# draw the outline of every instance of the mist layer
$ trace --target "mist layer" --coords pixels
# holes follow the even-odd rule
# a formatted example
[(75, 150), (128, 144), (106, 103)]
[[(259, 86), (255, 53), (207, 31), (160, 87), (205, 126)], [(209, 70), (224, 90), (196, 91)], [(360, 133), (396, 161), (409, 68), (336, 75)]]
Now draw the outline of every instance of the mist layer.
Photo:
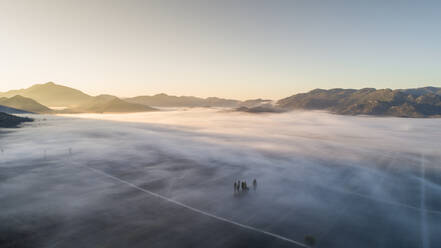
[[(151, 113), (67, 116), (35, 116), (36, 121), (21, 128), (0, 135), (1, 160), (0, 169), (0, 242), (8, 246), (31, 247), (96, 247), (101, 245), (108, 247), (171, 247), (194, 246), (225, 247), (253, 246), (296, 247), (292, 243), (204, 215), (136, 189), (132, 185), (221, 218), (304, 243), (305, 234), (315, 236), (318, 247), (430, 247), (441, 241), (437, 233), (441, 233), (441, 176), (439, 164), (440, 154), (437, 148), (441, 139), (440, 121), (435, 119), (413, 119), (336, 116), (321, 112), (298, 112), (258, 115), (228, 112), (215, 109), (180, 109)], [(250, 186), (252, 179), (257, 179), (257, 187), (246, 192), (234, 192), (233, 182), (246, 180)]]

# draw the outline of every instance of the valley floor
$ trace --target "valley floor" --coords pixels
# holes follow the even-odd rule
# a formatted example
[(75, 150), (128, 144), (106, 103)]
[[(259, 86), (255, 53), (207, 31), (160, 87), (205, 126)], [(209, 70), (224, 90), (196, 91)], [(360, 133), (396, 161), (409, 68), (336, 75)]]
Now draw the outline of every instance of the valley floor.
[[(256, 115), (220, 112), (213, 110), (194, 109), (187, 111), (175, 111), (121, 115), (85, 115), (80, 118), (69, 116), (36, 116), (36, 121), (23, 128), (1, 134), (0, 141), (0, 247), (304, 247), (306, 234), (315, 237), (317, 247), (435, 247), (441, 240), (441, 181), (440, 152), (437, 148), (441, 139), (440, 119), (410, 119), (337, 116), (319, 112), (296, 112), (281, 114)], [(233, 186), (234, 180), (247, 180), (249, 186), (255, 177), (258, 187), (245, 192), (234, 192)]]

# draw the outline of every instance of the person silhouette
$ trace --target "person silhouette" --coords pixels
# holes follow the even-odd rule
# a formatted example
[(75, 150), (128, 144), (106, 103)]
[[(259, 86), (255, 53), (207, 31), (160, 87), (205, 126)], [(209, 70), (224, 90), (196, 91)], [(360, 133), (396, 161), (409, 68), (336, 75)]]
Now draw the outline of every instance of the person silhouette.
[(246, 181), (243, 181), (242, 184), (242, 190), (245, 190), (243, 191), (248, 190), (247, 184)]
[(253, 189), (256, 190), (257, 186), (257, 181), (255, 178), (253, 181)]

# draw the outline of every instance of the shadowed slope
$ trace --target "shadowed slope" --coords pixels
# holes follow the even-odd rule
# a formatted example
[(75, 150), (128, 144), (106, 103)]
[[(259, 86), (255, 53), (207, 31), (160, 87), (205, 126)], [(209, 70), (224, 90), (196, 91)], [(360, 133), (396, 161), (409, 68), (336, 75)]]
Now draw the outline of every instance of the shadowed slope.
[(10, 128), (15, 127), (24, 122), (29, 122), (34, 121), (30, 118), (19, 117), (1, 112), (0, 113), (0, 128)]
[(1, 105), (0, 106), (0, 112), (6, 113), (9, 114), (23, 114), (32, 113), (30, 112), (18, 109), (5, 106)]
[(50, 113), (53, 111), (52, 110), (45, 106), (32, 99), (28, 98), (18, 95), (17, 95), (10, 98), (5, 98), (7, 97), (0, 98), (0, 105), (20, 110), (23, 110), (28, 112), (39, 113)]

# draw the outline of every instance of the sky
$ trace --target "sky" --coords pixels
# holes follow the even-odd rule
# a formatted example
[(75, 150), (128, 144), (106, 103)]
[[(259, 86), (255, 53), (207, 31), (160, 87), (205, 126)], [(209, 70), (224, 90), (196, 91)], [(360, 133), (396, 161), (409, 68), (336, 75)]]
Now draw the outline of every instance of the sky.
[(261, 98), (277, 99), (316, 88), (404, 88), (426, 86), (441, 86), (441, 33), (438, 29), (441, 25), (441, 1), (365, 1), (297, 0), (249, 1), (225, 0), (219, 1), (201, 0), (175, 1), (95, 0), (58, 1), (42, 0), (0, 0), (0, 91), (28, 87), (37, 83), (53, 82), (76, 88), (93, 95), (105, 93), (124, 97), (162, 93), (175, 95), (214, 96), (240, 99)]

